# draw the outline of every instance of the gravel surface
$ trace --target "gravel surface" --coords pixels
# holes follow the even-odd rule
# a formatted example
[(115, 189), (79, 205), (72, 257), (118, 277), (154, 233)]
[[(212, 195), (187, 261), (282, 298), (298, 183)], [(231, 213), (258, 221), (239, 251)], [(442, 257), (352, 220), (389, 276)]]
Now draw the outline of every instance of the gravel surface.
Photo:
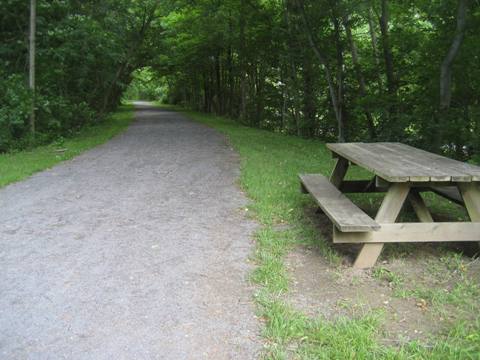
[(0, 189), (0, 359), (254, 359), (260, 350), (259, 325), (254, 315), (253, 290), (245, 279), (251, 267), (246, 260), (253, 246), (251, 236), (256, 224), (244, 217), (245, 197), (235, 183), (239, 174), (239, 160), (222, 135), (212, 129), (190, 121), (179, 114), (152, 107), (145, 103), (138, 103), (135, 120), (127, 131), (105, 144), (28, 179)]

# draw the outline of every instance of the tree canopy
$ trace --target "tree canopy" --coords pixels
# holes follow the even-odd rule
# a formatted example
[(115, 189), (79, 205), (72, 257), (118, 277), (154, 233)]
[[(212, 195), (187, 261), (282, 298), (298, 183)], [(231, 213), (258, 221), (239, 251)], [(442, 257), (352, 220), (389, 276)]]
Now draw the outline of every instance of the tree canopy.
[[(37, 23), (36, 40), (37, 46), (36, 73), (37, 81), (35, 103), (37, 118), (38, 141), (47, 141), (58, 135), (68, 135), (87, 123), (95, 121), (100, 115), (108, 112), (117, 106), (124, 91), (130, 82), (133, 70), (145, 65), (159, 47), (155, 42), (159, 31), (160, 10), (158, 1), (75, 1), (58, 0), (54, 1), (37, 1)], [(33, 96), (27, 85), (26, 78), (28, 71), (28, 28), (29, 2), (14, 0), (6, 0), (2, 5), (0, 28), (0, 51), (2, 63), (0, 70), (0, 151), (24, 145), (29, 139), (28, 117)]]
[[(480, 8), (477, 0), (398, 1), (394, 0), (333, 1), (329, 0), (269, 0), (75, 1), (37, 1), (37, 86), (36, 107), (38, 132), (48, 137), (69, 132), (115, 108), (128, 86), (130, 96), (162, 97), (167, 102), (230, 117), (247, 125), (305, 137), (313, 137), (328, 141), (400, 141), (462, 159), (478, 156), (480, 149)], [(32, 97), (26, 85), (28, 40), (28, 4), (18, 0), (6, 0), (1, 16), (1, 54), (3, 65), (0, 71), (0, 150), (7, 150), (28, 137), (28, 114)]]

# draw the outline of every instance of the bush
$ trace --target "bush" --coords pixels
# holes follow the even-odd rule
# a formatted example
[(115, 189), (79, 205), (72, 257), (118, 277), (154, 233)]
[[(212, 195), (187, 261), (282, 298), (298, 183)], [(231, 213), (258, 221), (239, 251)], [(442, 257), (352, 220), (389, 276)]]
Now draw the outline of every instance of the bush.
[(27, 135), (29, 130), (28, 121), (32, 103), (32, 94), (25, 84), (25, 80), (23, 76), (16, 74), (5, 76), (5, 74), (0, 74), (0, 102), (2, 105), (0, 108), (0, 152), (3, 152), (15, 146), (17, 141)]

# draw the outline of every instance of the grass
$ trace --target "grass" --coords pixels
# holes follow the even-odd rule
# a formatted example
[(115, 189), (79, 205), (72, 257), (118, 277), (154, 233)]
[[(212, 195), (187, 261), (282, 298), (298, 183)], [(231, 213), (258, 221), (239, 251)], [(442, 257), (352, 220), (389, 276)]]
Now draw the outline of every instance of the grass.
[(133, 105), (123, 105), (113, 114), (99, 124), (84, 128), (72, 138), (63, 139), (49, 145), (37, 147), (33, 149), (11, 153), (0, 154), (0, 187), (2, 187), (30, 176), (36, 172), (49, 168), (58, 163), (72, 158), (87, 150), (105, 142), (125, 129), (129, 124), (133, 118)]
[[(368, 311), (355, 316), (342, 316), (330, 321), (322, 317), (311, 318), (286, 303), (285, 296), (289, 292), (290, 278), (283, 258), (296, 246), (314, 246), (340, 274), (342, 255), (324, 239), (312, 219), (305, 215), (305, 211), (314, 207), (313, 201), (299, 192), (297, 174), (303, 172), (329, 174), (334, 163), (324, 144), (315, 140), (307, 140), (246, 127), (224, 118), (188, 111), (183, 111), (190, 118), (215, 128), (226, 135), (242, 158), (240, 184), (252, 201), (246, 210), (263, 225), (256, 235), (256, 247), (253, 256), (256, 266), (250, 278), (259, 286), (255, 296), (259, 314), (265, 324), (263, 334), (265, 341), (264, 359), (275, 359), (480, 359), (480, 289), (477, 281), (468, 274), (471, 266), (461, 255), (441, 246), (433, 257), (424, 258), (425, 271), (412, 277), (404, 273), (379, 265), (370, 274), (376, 281), (388, 283), (398, 298), (421, 299), (431, 308), (432, 316), (445, 317), (454, 312), (459, 314), (446, 331), (433, 335), (428, 344), (416, 341), (396, 346), (385, 345), (382, 341), (382, 326), (386, 319), (382, 311)], [(125, 129), (133, 118), (132, 106), (123, 106), (105, 122), (85, 129), (72, 138), (28, 151), (0, 155), (0, 187), (25, 178), (36, 172), (52, 166), (106, 141)], [(466, 214), (458, 207), (431, 194), (426, 200), (436, 214), (462, 220)], [(384, 258), (407, 259), (418, 250), (410, 244), (403, 245), (393, 244), (384, 251)], [(374, 209), (379, 203), (379, 196), (361, 196), (352, 197), (366, 208)], [(347, 177), (368, 177), (369, 173), (355, 167)]]
[[(382, 344), (382, 323), (386, 320), (381, 311), (372, 311), (353, 317), (340, 317), (332, 321), (322, 317), (312, 318), (291, 307), (284, 299), (289, 290), (290, 278), (283, 259), (295, 246), (314, 246), (329, 262), (334, 269), (341, 269), (342, 256), (324, 239), (311, 219), (304, 212), (314, 207), (313, 200), (299, 193), (298, 173), (330, 173), (334, 163), (324, 144), (316, 140), (308, 140), (247, 127), (225, 118), (169, 107), (175, 110), (180, 110), (190, 118), (214, 128), (225, 134), (241, 157), (241, 171), (240, 184), (251, 200), (247, 210), (263, 226), (256, 234), (256, 247), (252, 256), (257, 266), (250, 279), (259, 285), (255, 296), (259, 314), (264, 321), (265, 359), (453, 359), (480, 359), (480, 305), (478, 284), (465, 274), (457, 276), (462, 263), (461, 256), (443, 247), (438, 248), (438, 260), (429, 260), (426, 270), (433, 273), (439, 284), (417, 284), (403, 279), (402, 275), (380, 267), (376, 268), (371, 275), (375, 281), (391, 283), (395, 290), (395, 296), (414, 299), (421, 298), (432, 304), (432, 317), (455, 309), (464, 314), (471, 311), (469, 316), (458, 317), (447, 330), (432, 336), (428, 344), (414, 341), (396, 346)], [(441, 201), (432, 194), (426, 200), (436, 213), (455, 218), (465, 218), (463, 211), (449, 202)], [(416, 251), (415, 246), (394, 244), (386, 249), (383, 256), (389, 259), (411, 257)], [(369, 209), (378, 205), (380, 197), (360, 195), (354, 196), (355, 200)], [(446, 275), (458, 283), (445, 293), (441, 279)], [(368, 177), (368, 173), (358, 168), (353, 168), (346, 177)]]

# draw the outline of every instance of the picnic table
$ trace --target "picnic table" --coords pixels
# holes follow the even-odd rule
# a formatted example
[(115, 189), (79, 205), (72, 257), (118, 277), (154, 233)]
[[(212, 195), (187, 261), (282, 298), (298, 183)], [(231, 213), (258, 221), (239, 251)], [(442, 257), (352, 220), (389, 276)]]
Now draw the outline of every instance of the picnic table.
[[(334, 224), (333, 233), (333, 243), (358, 243), (363, 245), (354, 262), (354, 267), (361, 268), (372, 267), (377, 260), (385, 243), (394, 242), (423, 242), (480, 241), (480, 167), (451, 159), (400, 143), (381, 142), (377, 143), (346, 143), (326, 144), (337, 162), (329, 179), (319, 174), (300, 174), (301, 190), (313, 196), (321, 209)], [(421, 195), (425, 191), (432, 191), (465, 207), (471, 222), (435, 222)], [(385, 195), (374, 220), (343, 194), (348, 193), (372, 193), (384, 191)], [(364, 168), (374, 175), (370, 180), (344, 180), (345, 176), (350, 165), (356, 165)], [(408, 200), (411, 204), (420, 222), (395, 223), (402, 208)]]

